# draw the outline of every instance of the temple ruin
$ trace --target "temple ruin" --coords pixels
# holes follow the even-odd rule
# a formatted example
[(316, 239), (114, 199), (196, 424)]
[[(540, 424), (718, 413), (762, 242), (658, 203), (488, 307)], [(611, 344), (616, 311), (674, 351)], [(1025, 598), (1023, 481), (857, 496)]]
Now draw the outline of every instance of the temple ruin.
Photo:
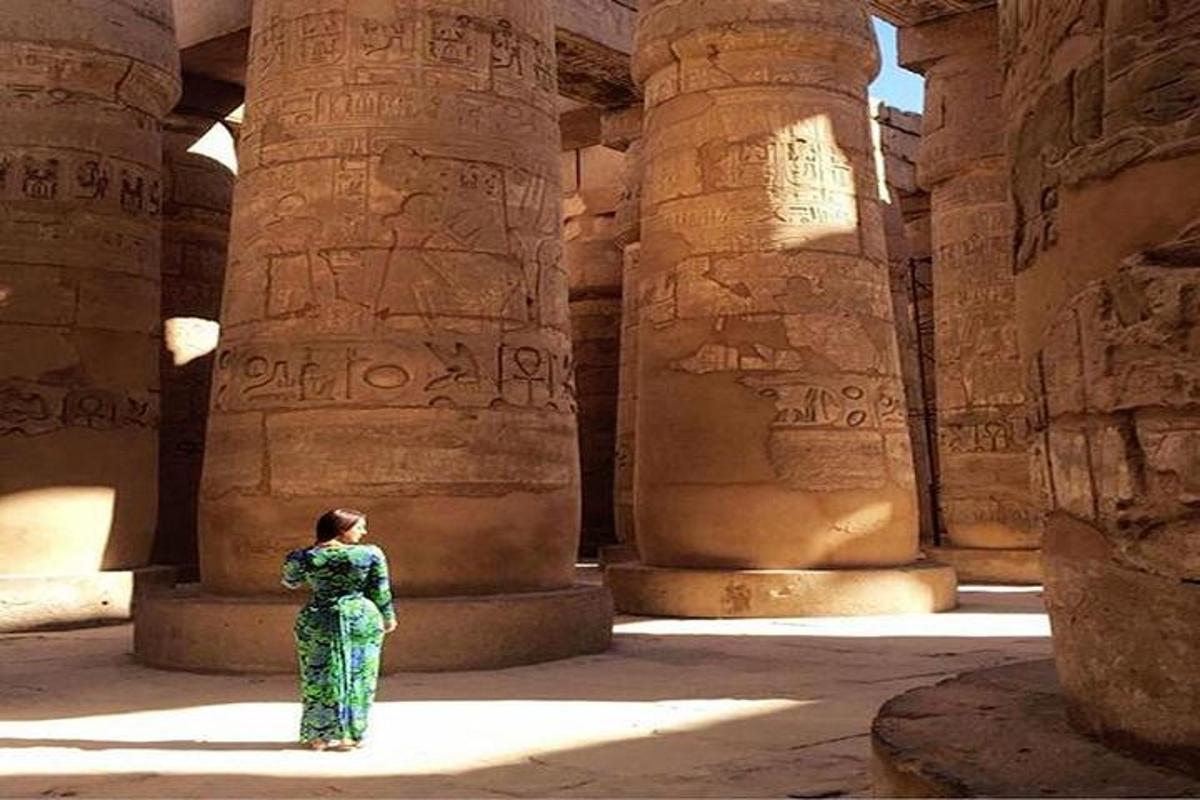
[[(1200, 147), (1200, 0), (44, 0), (0, 3), (0, 532), (12, 553), (0, 569), (0, 634), (130, 622), (138, 668), (262, 675), (294, 670), (290, 623), (299, 601), (279, 587), (279, 561), (327, 507), (363, 508), (391, 560), (401, 627), (387, 643), (386, 672), (490, 670), (606, 653), (616, 618), (795, 620), (953, 613), (962, 586), (1043, 587), (1054, 658), (994, 666), (902, 692), (882, 706), (869, 733), (872, 790), (880, 796), (1178, 796), (1200, 793)], [(883, 63), (871, 18), (898, 28), (897, 65), (924, 78), (923, 109), (902, 109), (868, 92)]]

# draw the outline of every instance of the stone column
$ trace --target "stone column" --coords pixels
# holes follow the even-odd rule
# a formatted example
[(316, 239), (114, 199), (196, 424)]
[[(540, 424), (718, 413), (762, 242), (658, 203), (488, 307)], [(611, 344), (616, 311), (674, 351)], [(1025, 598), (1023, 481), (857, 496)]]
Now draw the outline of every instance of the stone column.
[(202, 594), (163, 596), (141, 616), (137, 645), (143, 661), (169, 667), (289, 671), (295, 664), (288, 626), (296, 600), (276, 594), (281, 556), (311, 542), (315, 516), (334, 506), (358, 507), (369, 515), (373, 540), (385, 547), (402, 601), (400, 631), (389, 640), (384, 669), (480, 668), (555, 658), (607, 647), (612, 611), (602, 588), (572, 586), (579, 527), (579, 475), (566, 271), (562, 263), (560, 162), (553, 24), (548, 0), (426, 0), (385, 4), (370, 0), (261, 0), (254, 4), (245, 120), (206, 451), (200, 517)]
[(1048, 506), (1044, 566), (1059, 678), (1075, 723), (1087, 733), (1200, 774), (1200, 525), (1200, 184), (1200, 66), (1195, 57), (1200, 31), (1200, 1), (1116, 4), (1085, 0), (1053, 13), (1018, 4), (1005, 10), (1004, 37), (1009, 59), (1006, 91), (1018, 226), (1016, 234), (1018, 325), (1031, 388), (1039, 482)]
[(163, 241), (161, 303), (165, 345), (160, 356), (161, 400), (158, 531), (154, 551), (155, 562), (187, 566), (196, 565), (198, 558), (196, 520), (212, 374), (228, 245), (234, 174), (229, 167), (207, 156), (189, 150), (221, 121), (222, 113), (184, 106), (167, 117), (164, 133)]
[(1017, 345), (1015, 299), (1011, 244), (1013, 224), (1009, 171), (1004, 146), (1004, 117), (1000, 102), (1002, 78), (996, 11), (994, 7), (900, 29), (900, 58), (905, 67), (926, 75), (926, 106), (917, 180), (931, 194), (939, 459), (939, 503), (945, 538), (934, 556), (955, 566), (962, 581), (1039, 584), (1040, 510), (1035, 507), (1028, 470), (1028, 433)]
[(624, 154), (600, 144), (564, 153), (566, 164), (564, 178), (571, 179), (564, 196), (564, 257), (569, 279), (572, 344), (575, 360), (578, 404), (582, 497), (581, 554), (590, 557), (615, 540), (613, 512), (614, 469), (621, 314), (621, 249), (616, 240), (617, 229), (616, 216), (620, 193)]
[(920, 304), (922, 300), (921, 267), (928, 267), (928, 260), (916, 257), (917, 248), (909, 240), (910, 231), (908, 221), (928, 198), (916, 185), (916, 162), (921, 136), (921, 116), (879, 103), (873, 107), (872, 130), (876, 145), (889, 267), (889, 279), (907, 408), (908, 427), (912, 446), (919, 514), (919, 530), (922, 543), (931, 543), (936, 537), (934, 502), (934, 475), (928, 408), (934, 398), (926, 395), (924, 340), (920, 328)]
[(641, 129), (641, 111), (639, 107), (637, 116), (636, 137), (629, 142), (625, 155), (622, 198), (617, 210), (617, 240), (622, 248), (622, 305), (614, 487), (615, 533), (620, 545), (606, 554), (606, 561), (637, 560), (634, 494), (636, 457), (636, 438), (638, 295), (638, 268), (640, 257), (641, 189), (643, 168)]
[(0, 577), (0, 631), (128, 616), (134, 570), (149, 563), (156, 511), (162, 119), (179, 97), (178, 60), (169, 1), (48, 0), (0, 4), (0, 305), (0, 536), (8, 551)]
[[(1046, 516), (1043, 555), (1045, 598), (1053, 629), (1054, 669), (1039, 661), (970, 673), (887, 702), (872, 726), (876, 796), (1095, 796), (1160, 797), (1200, 795), (1200, 507), (1200, 114), (1195, 98), (1200, 97), (1200, 1), (1129, 3), (1082, 0), (1069, 3), (1001, 3), (1001, 34), (1006, 63), (1004, 97), (1015, 202), (1017, 329), (1027, 379), (1036, 484)], [(1062, 769), (1064, 763), (1086, 764), (1086, 769)], [(957, 744), (946, 748), (947, 730)]]
[(927, 611), (954, 604), (954, 573), (943, 567), (917, 568), (917, 511), (865, 89), (879, 65), (865, 3), (854, 0), (814, 3), (661, 1), (641, 5), (633, 70), (646, 95), (638, 368), (636, 510), (638, 547), (645, 566), (616, 566), (608, 574), (620, 607), (629, 611), (673, 615), (736, 616)]

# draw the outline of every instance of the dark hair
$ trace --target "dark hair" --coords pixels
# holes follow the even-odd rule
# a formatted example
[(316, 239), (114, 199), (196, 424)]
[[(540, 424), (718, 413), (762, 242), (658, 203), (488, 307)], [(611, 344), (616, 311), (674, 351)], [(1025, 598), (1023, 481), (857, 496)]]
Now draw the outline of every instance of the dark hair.
[(365, 513), (352, 509), (333, 509), (321, 515), (316, 524), (316, 539), (318, 543), (329, 542), (356, 525), (360, 521), (366, 518)]

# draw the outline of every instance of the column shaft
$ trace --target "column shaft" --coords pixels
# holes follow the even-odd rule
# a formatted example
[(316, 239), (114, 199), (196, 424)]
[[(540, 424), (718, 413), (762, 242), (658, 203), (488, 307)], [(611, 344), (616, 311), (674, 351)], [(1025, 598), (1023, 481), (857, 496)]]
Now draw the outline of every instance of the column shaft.
[(0, 227), (0, 534), (9, 549), (3, 573), (59, 576), (144, 566), (149, 558), (155, 526), (159, 380), (158, 376), (162, 119), (179, 95), (178, 61), (169, 1), (48, 0), (0, 4)]
[(865, 89), (879, 65), (865, 3), (856, 1), (714, 4), (664, 1), (643, 4), (637, 35), (634, 75), (644, 84), (647, 101), (639, 318), (637, 434), (637, 524), (639, 548), (646, 564), (681, 567), (802, 568), (898, 565), (913, 560), (917, 545), (917, 511)]
[(1116, 3), (1086, 0), (1053, 7), (1022, 3), (1001, 4), (1007, 66), (1005, 92), (1017, 211), (1016, 252), (1018, 323), (1034, 421), (1035, 474), (1047, 514), (1044, 562), (1058, 673), (1073, 723), (1088, 734), (1196, 774), (1200, 766), (1200, 580), (1200, 406), (1200, 122), (1199, 1)]
[(947, 549), (938, 554), (957, 565), (964, 580), (1039, 581), (1035, 549), (1040, 541), (1041, 517), (1033, 496), (1028, 467), (1029, 435), (1017, 342), (1015, 281), (1012, 266), (1013, 213), (1010, 172), (1004, 146), (1004, 116), (1000, 100), (1002, 77), (996, 8), (988, 8), (902, 29), (899, 49), (902, 64), (926, 76), (926, 106), (917, 180), (931, 195), (939, 474), (938, 499)]
[(395, 579), (408, 595), (469, 594), (568, 587), (578, 542), (579, 475), (566, 273), (562, 264), (560, 171), (552, 16), (546, 0), (425, 0), (404, 4), (368, 0), (263, 0), (255, 4), (238, 185), (206, 456), (201, 514), (201, 570), (205, 587), (224, 594), (276, 590), (279, 553), (308, 541), (313, 518), (329, 506), (357, 506), (370, 514), (374, 534), (392, 556)]

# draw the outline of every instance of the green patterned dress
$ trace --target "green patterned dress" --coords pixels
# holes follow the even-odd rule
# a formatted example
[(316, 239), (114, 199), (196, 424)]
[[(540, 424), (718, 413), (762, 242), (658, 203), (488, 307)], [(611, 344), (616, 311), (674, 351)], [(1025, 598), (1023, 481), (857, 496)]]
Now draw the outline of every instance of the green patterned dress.
[(395, 620), (386, 559), (381, 549), (372, 545), (345, 545), (332, 547), (312, 547), (288, 553), (283, 568), (283, 585), (293, 590), (307, 584), (313, 590), (313, 599), (299, 612), (294, 629), (300, 665), (300, 679), (303, 708), (300, 738), (301, 742), (363, 740), (377, 684), (384, 625)]

